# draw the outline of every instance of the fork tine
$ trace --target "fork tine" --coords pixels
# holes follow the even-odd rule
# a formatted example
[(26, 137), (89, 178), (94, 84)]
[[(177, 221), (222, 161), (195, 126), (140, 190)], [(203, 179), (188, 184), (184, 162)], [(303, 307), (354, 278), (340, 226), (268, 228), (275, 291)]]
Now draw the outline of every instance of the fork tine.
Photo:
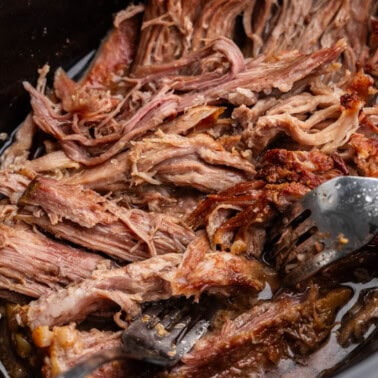
[(210, 324), (210, 320), (202, 319), (197, 321), (194, 326), (190, 329), (180, 341), (180, 342), (177, 346), (176, 351), (177, 355), (181, 357), (185, 354), (191, 350), (197, 340), (201, 338), (207, 331)]
[(305, 240), (297, 245), (293, 246), (286, 255), (286, 258), (283, 265), (281, 265), (281, 271), (288, 273), (297, 265), (302, 263), (306, 259), (317, 254), (317, 253), (321, 252), (324, 246), (319, 240), (318, 236), (315, 232), (314, 234), (310, 236)]
[(264, 252), (266, 259), (271, 261), (276, 259), (278, 249), (287, 248), (290, 246), (293, 238), (292, 231), (288, 232), (288, 230), (296, 227), (300, 222), (305, 220), (309, 215), (309, 214), (303, 206), (301, 202), (299, 201), (290, 206), (290, 208), (286, 211), (285, 215), (270, 231), (269, 240), (265, 246), (265, 252)]
[(310, 216), (301, 223), (295, 226), (295, 228), (289, 226), (285, 228), (281, 235), (279, 239), (272, 247), (271, 254), (274, 258), (276, 260), (276, 264), (280, 265), (287, 260), (288, 256), (291, 252), (294, 249), (303, 242), (314, 233), (316, 232), (314, 220)]
[[(144, 314), (132, 322), (129, 327), (123, 333), (122, 338), (125, 354), (132, 358), (142, 360), (164, 366), (171, 366), (178, 362), (182, 355), (192, 348), (196, 340), (205, 333), (210, 322), (206, 315), (210, 317), (218, 307), (213, 305), (205, 314), (206, 304), (210, 304), (209, 299), (205, 299), (205, 303), (189, 303), (187, 299), (176, 300), (172, 299), (167, 301), (158, 303), (158, 306), (164, 308), (153, 319), (153, 321), (144, 319), (152, 312), (147, 309)], [(152, 313), (155, 314), (159, 311), (153, 310)]]
[(175, 324), (171, 329), (168, 336), (172, 341), (176, 340), (176, 342), (180, 342), (180, 335), (184, 335), (187, 328), (193, 320), (191, 316), (188, 315)]
[(179, 307), (175, 307), (168, 312), (161, 320), (160, 323), (165, 329), (169, 330), (173, 327), (174, 327), (177, 322), (185, 316), (185, 314), (189, 313), (190, 311), (189, 305), (190, 304), (186, 303), (184, 305)]

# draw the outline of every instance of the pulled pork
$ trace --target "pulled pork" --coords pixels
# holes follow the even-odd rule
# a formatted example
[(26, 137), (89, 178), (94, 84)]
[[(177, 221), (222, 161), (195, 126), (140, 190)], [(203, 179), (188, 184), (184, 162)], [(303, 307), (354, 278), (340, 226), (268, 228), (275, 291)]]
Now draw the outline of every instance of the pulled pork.
[[(281, 363), (306, 364), (330, 337), (338, 347), (360, 342), (367, 329), (377, 319), (377, 296), (374, 284), (343, 320), (337, 311), (351, 299), (351, 290), (334, 276), (332, 289), (319, 274), (314, 283), (281, 290), (281, 279), (266, 261), (265, 250), (270, 241), (270, 230), (293, 203), (325, 181), (344, 174), (378, 177), (378, 52), (378, 9), (374, 1), (328, 0), (249, 0), (150, 0), (141, 5), (131, 5), (115, 16), (114, 25), (84, 76), (76, 82), (61, 68), (55, 72), (52, 89), (47, 88), (48, 65), (40, 69), (37, 84), (23, 83), (31, 98), (31, 111), (0, 158), (0, 301), (15, 303), (9, 323), (14, 331), (33, 341), (44, 361), (36, 367), (46, 377), (54, 377), (93, 354), (121, 344), (121, 332), (148, 302), (182, 296), (200, 302), (203, 292), (213, 297), (219, 306), (209, 331), (175, 367), (159, 371), (152, 369), (149, 376), (196, 377), (232, 377), (276, 374)], [(145, 367), (127, 360), (102, 366), (93, 377), (140, 376)], [(337, 341), (334, 335), (338, 320), (342, 320)], [(29, 362), (37, 364), (33, 354)]]

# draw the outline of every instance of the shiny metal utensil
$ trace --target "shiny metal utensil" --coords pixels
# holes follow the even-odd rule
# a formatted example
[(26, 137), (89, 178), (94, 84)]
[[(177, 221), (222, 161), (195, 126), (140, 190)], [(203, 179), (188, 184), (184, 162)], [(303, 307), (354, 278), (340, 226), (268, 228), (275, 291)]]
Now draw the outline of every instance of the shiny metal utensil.
[(126, 359), (136, 359), (162, 366), (171, 366), (177, 363), (185, 353), (189, 352), (197, 340), (206, 333), (210, 323), (210, 319), (216, 306), (209, 305), (212, 301), (208, 298), (198, 303), (193, 303), (185, 298), (174, 298), (167, 301), (156, 302), (147, 307), (139, 317), (132, 322), (122, 335), (122, 342), (121, 347), (103, 351), (90, 357), (56, 378), (83, 378), (105, 363), (115, 360)]
[(5, 367), (0, 360), (0, 377), (6, 378), (10, 378), (10, 377)]
[(329, 180), (305, 195), (301, 200), (294, 204), (284, 218), (282, 223), (272, 236), (272, 244), (268, 251), (269, 256), (274, 259), (278, 270), (284, 275), (284, 284), (289, 285), (294, 285), (312, 276), (324, 268), (358, 250), (372, 241), (378, 232), (378, 179), (348, 176), (344, 176)]

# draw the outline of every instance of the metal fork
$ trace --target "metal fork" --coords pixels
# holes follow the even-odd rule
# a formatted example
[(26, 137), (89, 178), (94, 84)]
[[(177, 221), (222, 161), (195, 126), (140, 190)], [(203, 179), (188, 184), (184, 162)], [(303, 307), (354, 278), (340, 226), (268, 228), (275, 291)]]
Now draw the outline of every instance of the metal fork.
[(375, 236), (378, 232), (378, 179), (361, 177), (344, 176), (332, 179), (322, 184), (304, 196), (301, 200), (294, 204), (283, 219), (282, 223), (271, 236), (272, 242), (266, 250), (269, 258), (273, 258), (277, 268), (284, 275), (284, 285), (294, 285), (309, 278), (331, 264), (347, 256), (373, 241)]
[(185, 298), (173, 298), (169, 300), (151, 303), (140, 316), (136, 318), (122, 334), (122, 342), (121, 347), (103, 351), (90, 357), (86, 360), (64, 373), (60, 374), (57, 378), (83, 378), (107, 362), (130, 358), (144, 361), (162, 366), (172, 366), (178, 362), (185, 353), (189, 352), (197, 340), (205, 334), (210, 324), (210, 320), (216, 308), (215, 304), (211, 298), (206, 298), (199, 303), (193, 303)]

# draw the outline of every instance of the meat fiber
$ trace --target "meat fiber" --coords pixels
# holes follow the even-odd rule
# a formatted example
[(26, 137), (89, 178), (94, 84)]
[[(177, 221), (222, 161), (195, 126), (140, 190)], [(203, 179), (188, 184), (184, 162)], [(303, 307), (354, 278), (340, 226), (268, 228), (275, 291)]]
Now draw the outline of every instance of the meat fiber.
[(25, 170), (24, 171), (16, 172), (12, 170), (5, 169), (0, 171), (0, 191), (1, 195), (6, 196), (12, 204), (16, 204), (30, 183), (34, 176), (33, 172)]
[(225, 0), (210, 0), (205, 2), (199, 18), (196, 21), (192, 42), (193, 49), (197, 49), (208, 41), (218, 37), (219, 36), (224, 36), (231, 39), (236, 38), (236, 31), (235, 29), (237, 17), (240, 15), (249, 2), (245, 0), (233, 0), (229, 1)]
[(234, 118), (240, 116), (245, 128), (243, 135), (245, 142), (256, 154), (262, 151), (282, 133), (286, 134), (301, 146), (311, 146), (319, 148), (321, 151), (329, 153), (335, 152), (337, 148), (343, 146), (360, 126), (359, 115), (365, 103), (367, 95), (372, 84), (371, 78), (361, 74), (356, 74), (346, 91), (340, 91), (338, 96), (336, 89), (332, 94), (319, 94), (303, 93), (299, 95), (295, 95), (277, 103), (257, 119), (253, 113), (247, 113), (247, 117), (252, 116), (251, 120), (246, 119), (246, 112), (234, 112)]
[(34, 224), (59, 237), (73, 242), (84, 247), (103, 252), (120, 260), (133, 261), (144, 259), (152, 255), (184, 251), (188, 243), (193, 239), (194, 235), (190, 229), (182, 224), (179, 220), (167, 215), (150, 213), (137, 209), (127, 209), (119, 206), (90, 189), (85, 189), (80, 186), (63, 184), (58, 181), (39, 176), (31, 183), (19, 202), (20, 205), (37, 207), (43, 210), (45, 214), (36, 215), (35, 209), (32, 217), (27, 207), (20, 217), (27, 223)]
[(81, 281), (102, 265), (108, 267), (110, 262), (98, 255), (83, 251), (52, 240), (44, 235), (33, 230), (25, 225), (17, 224), (10, 226), (0, 223), (0, 289), (30, 297), (37, 298), (72, 283)]
[(139, 69), (145, 66), (150, 66), (164, 62), (168, 62), (179, 58), (187, 53), (191, 48), (191, 42), (193, 30), (193, 26), (200, 4), (200, 0), (194, 0), (189, 3), (185, 0), (165, 1), (154, 2), (152, 0), (147, 2), (146, 8), (144, 13), (143, 22), (139, 44), (133, 67), (133, 73), (138, 73)]
[[(166, 94), (168, 88), (157, 93), (149, 103), (143, 106), (132, 116), (128, 119), (124, 119), (121, 124), (117, 123), (116, 129), (113, 128), (103, 136), (100, 130), (96, 139), (87, 134), (89, 129), (85, 128), (85, 133), (79, 132), (78, 131), (74, 121), (78, 119), (74, 117), (70, 113), (60, 114), (60, 106), (55, 104), (49, 99), (30, 85), (29, 83), (24, 83), (25, 89), (28, 90), (31, 96), (31, 102), (34, 112), (33, 119), (38, 126), (45, 132), (52, 135), (60, 141), (65, 152), (71, 159), (86, 165), (97, 165), (111, 158), (118, 153), (122, 151), (130, 140), (154, 128), (158, 125), (166, 118), (176, 114), (178, 100), (176, 96)], [(109, 117), (108, 113), (113, 110), (119, 113), (118, 100), (114, 106), (111, 99), (104, 98), (105, 105), (98, 104), (98, 107), (109, 107), (102, 110), (104, 113), (104, 117)], [(92, 147), (105, 144), (109, 148), (94, 155), (90, 156), (85, 152), (87, 147)], [(107, 144), (113, 142), (111, 147)], [(68, 133), (65, 129), (71, 130)]]
[(77, 83), (70, 79), (61, 68), (56, 71), (54, 81), (54, 87), (56, 95), (61, 101), (63, 110), (67, 112), (78, 113), (86, 118), (90, 118), (96, 115), (98, 120), (100, 110), (106, 111), (106, 101), (111, 109), (114, 104), (119, 102), (116, 97), (110, 95), (109, 89), (115, 85), (118, 77), (127, 74), (135, 55), (137, 32), (139, 22), (135, 16), (143, 11), (143, 5), (137, 6), (132, 6), (118, 15), (114, 22), (114, 28), (109, 34), (103, 43), (94, 61), (86, 75)]
[(303, 52), (315, 51), (320, 48), (329, 47), (341, 38), (346, 38), (348, 47), (344, 54), (344, 66), (352, 71), (356, 69), (356, 63), (363, 61), (366, 47), (365, 43), (368, 32), (368, 22), (372, 9), (372, 1), (357, 2), (340, 0), (332, 1), (295, 0), (278, 4), (272, 1), (264, 1), (262, 7), (257, 1), (251, 1), (243, 16), (243, 24), (247, 35), (250, 40), (250, 45), (246, 50), (252, 55), (265, 54), (269, 56), (276, 55), (277, 51), (299, 50)]
[(99, 192), (109, 193), (109, 191), (116, 191), (128, 188), (130, 185), (128, 151), (117, 155), (113, 158), (92, 168), (84, 168), (62, 179), (62, 182), (72, 185), (82, 185), (83, 187), (92, 189)]
[[(272, 271), (256, 261), (249, 261), (243, 257), (235, 256), (225, 252), (208, 252), (203, 247), (204, 239), (193, 242), (184, 256), (179, 254), (167, 254), (150, 258), (144, 261), (133, 263), (121, 268), (105, 269), (94, 271), (91, 277), (80, 283), (44, 296), (19, 310), (23, 324), (33, 330), (37, 327), (46, 325), (50, 326), (67, 324), (84, 320), (90, 314), (100, 310), (113, 309), (115, 304), (132, 317), (140, 311), (139, 303), (169, 298), (173, 295), (196, 295), (205, 290), (236, 286), (248, 288), (259, 291), (264, 288), (266, 282), (275, 283), (275, 275)], [(201, 255), (205, 257), (198, 265), (194, 265)], [(208, 275), (214, 268), (218, 274)], [(201, 251), (196, 251), (196, 246), (202, 246)]]
[(20, 309), (20, 314), (23, 323), (33, 330), (40, 326), (46, 326), (63, 325), (84, 320), (88, 315), (97, 311), (115, 309), (113, 305), (118, 305), (120, 309), (126, 312), (131, 316), (138, 314), (140, 310), (139, 303), (169, 298), (171, 294), (170, 283), (163, 277), (179, 264), (182, 258), (181, 254), (167, 254), (151, 258), (147, 260), (127, 265), (123, 268), (100, 270), (95, 271), (90, 278), (80, 283), (46, 295)]
[(146, 138), (142, 141), (135, 143), (129, 154), (133, 184), (139, 184), (145, 182), (158, 185), (163, 182), (172, 183), (179, 186), (193, 187), (205, 192), (212, 192), (222, 190), (254, 176), (255, 170), (253, 165), (235, 152), (231, 153), (225, 150), (222, 145), (206, 134), (198, 134), (189, 137), (185, 137), (173, 134), (165, 134), (161, 132), (154, 138)]
[[(314, 146), (325, 152), (333, 152), (349, 140), (351, 134), (357, 130), (359, 126), (358, 116), (364, 104), (356, 97), (346, 95), (340, 99), (344, 106), (332, 105), (318, 111), (306, 120), (302, 120), (295, 115), (293, 115), (288, 112), (278, 114), (271, 113), (259, 118), (255, 125), (248, 129), (244, 135), (247, 145), (253, 149), (257, 153), (263, 151), (280, 133), (284, 132), (296, 141), (298, 144), (306, 146)], [(292, 109), (297, 112), (296, 108)]]
[[(278, 214), (277, 211), (284, 211), (289, 205), (303, 196), (309, 189), (300, 183), (266, 184), (262, 181), (254, 181), (250, 182), (243, 182), (217, 194), (208, 195), (189, 216), (186, 221), (195, 229), (200, 227), (206, 225), (207, 234), (213, 247), (219, 246), (222, 250), (233, 250), (242, 253), (249, 250), (248, 246), (249, 242), (248, 238), (244, 239), (250, 226), (256, 226), (259, 228), (269, 224), (272, 220)], [(262, 250), (249, 251), (249, 253), (257, 256), (261, 255)], [(255, 243), (255, 246), (261, 248), (263, 243)], [(258, 234), (264, 238), (264, 234)]]
[[(261, 92), (268, 93), (275, 89), (285, 93), (289, 91), (296, 83), (310, 75), (315, 73), (326, 64), (331, 62), (337, 58), (345, 48), (345, 42), (342, 39), (330, 48), (320, 50), (312, 54), (301, 54), (297, 52), (284, 53), (274, 59), (274, 65), (270, 59), (260, 57), (249, 62), (245, 69), (237, 73), (233, 79), (226, 81), (220, 85), (195, 93), (189, 93), (183, 96), (178, 109), (183, 110), (191, 106), (196, 106), (205, 103), (213, 103), (220, 100), (227, 101), (232, 103), (232, 98), (239, 92), (241, 88), (252, 96), (252, 103), (257, 101), (255, 94)], [(235, 103), (239, 106), (239, 100)]]
[(36, 126), (32, 120), (32, 116), (30, 113), (23, 122), (19, 128), (15, 136), (15, 139), (9, 148), (1, 155), (0, 160), (0, 165), (1, 169), (14, 168), (23, 164), (28, 158), (32, 145), (33, 137), (36, 131)]
[(185, 221), (185, 219), (196, 207), (203, 197), (202, 193), (191, 188), (179, 187), (168, 185), (161, 185), (143, 184), (145, 185), (136, 186), (128, 190), (127, 194), (123, 193), (120, 198), (120, 202), (125, 203), (132, 207), (135, 206), (147, 210), (151, 212), (167, 214), (182, 220)]
[[(55, 104), (42, 93), (26, 83), (25, 88), (29, 91), (34, 114), (33, 119), (42, 130), (52, 135), (60, 141), (63, 149), (70, 158), (76, 161), (89, 166), (101, 164), (123, 150), (131, 139), (140, 137), (148, 131), (153, 130), (167, 118), (190, 107), (218, 101), (224, 99), (232, 102), (232, 98), (238, 99), (241, 93), (255, 97), (254, 92), (269, 91), (276, 88), (284, 92), (289, 91), (295, 82), (307, 76), (323, 65), (332, 61), (338, 57), (345, 47), (344, 42), (339, 42), (332, 47), (309, 55), (297, 54), (286, 54), (277, 62), (273, 65), (268, 61), (257, 60), (249, 64), (250, 68), (245, 69), (243, 56), (238, 48), (233, 42), (220, 37), (202, 51), (196, 52), (180, 61), (165, 67), (153, 67), (159, 73), (142, 79), (149, 83), (155, 82), (155, 86), (161, 89), (152, 95), (151, 101), (142, 105), (132, 116), (116, 120), (114, 118), (121, 110), (122, 105), (117, 98), (101, 97), (101, 103), (97, 106), (101, 108), (107, 123), (112, 121), (114, 125), (105, 134), (100, 130), (105, 124), (103, 118), (94, 129), (95, 139), (89, 133), (88, 127), (80, 129), (78, 118), (70, 113), (61, 114), (61, 104)], [(163, 72), (166, 76), (169, 70), (175, 72), (178, 67), (185, 67), (195, 62), (209, 49), (222, 52), (229, 62), (229, 68), (224, 72), (205, 72), (196, 76), (192, 75), (165, 77), (163, 81), (159, 80)], [(170, 87), (181, 92), (189, 92), (180, 96), (167, 93)], [(105, 145), (108, 149), (98, 148)], [(284, 76), (286, 81), (281, 81)]]

